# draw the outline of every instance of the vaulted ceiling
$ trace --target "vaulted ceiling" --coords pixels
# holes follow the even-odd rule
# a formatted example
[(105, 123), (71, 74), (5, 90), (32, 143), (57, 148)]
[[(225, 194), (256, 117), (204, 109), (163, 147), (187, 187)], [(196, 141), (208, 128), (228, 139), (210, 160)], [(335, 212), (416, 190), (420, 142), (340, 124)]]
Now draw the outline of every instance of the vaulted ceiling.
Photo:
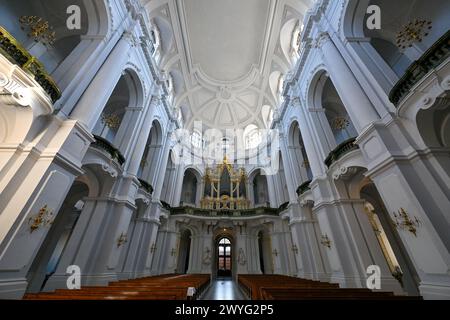
[(160, 35), (162, 52), (160, 67), (172, 77), (174, 90), (174, 106), (182, 111), (185, 127), (192, 129), (195, 121), (202, 121), (203, 129), (212, 128), (222, 129), (235, 128), (244, 128), (252, 123), (262, 129), (268, 126), (268, 111), (272, 108), (276, 108), (280, 103), (277, 90), (280, 78), (292, 67), (293, 61), (289, 50), (293, 34), (314, 0), (141, 0)]

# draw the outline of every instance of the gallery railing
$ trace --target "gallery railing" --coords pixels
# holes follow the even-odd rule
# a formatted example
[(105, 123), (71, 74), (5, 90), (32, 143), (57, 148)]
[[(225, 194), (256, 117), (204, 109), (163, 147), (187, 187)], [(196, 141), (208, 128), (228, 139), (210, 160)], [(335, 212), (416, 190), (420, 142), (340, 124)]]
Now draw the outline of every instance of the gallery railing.
[(438, 66), (450, 57), (450, 31), (448, 31), (436, 42), (417, 60), (410, 65), (402, 77), (393, 88), (390, 93), (389, 96), (390, 101), (397, 107), (405, 96), (411, 91), (412, 87), (433, 69)]
[(147, 191), (150, 194), (152, 194), (154, 190), (152, 186), (149, 183), (142, 179), (138, 179), (143, 189)]
[(171, 215), (190, 215), (208, 217), (249, 217), (254, 216), (265, 215), (278, 216), (281, 212), (279, 208), (272, 208), (262, 207), (250, 209), (240, 210), (212, 210), (204, 209), (189, 207), (178, 207), (174, 208), (169, 208)]
[(96, 141), (92, 143), (93, 146), (101, 149), (105, 151), (110, 154), (112, 159), (116, 160), (121, 166), (125, 163), (125, 159), (121, 152), (107, 140), (99, 136), (95, 135), (94, 136), (94, 137)]
[(307, 191), (310, 190), (310, 186), (311, 180), (307, 180), (309, 181), (306, 181), (299, 186), (296, 191), (297, 195), (300, 196)]
[(352, 138), (345, 141), (340, 144), (333, 150), (330, 153), (327, 157), (324, 162), (327, 167), (329, 167), (342, 156), (354, 150), (360, 149), (359, 148), (359, 147), (355, 142), (356, 138)]
[(7, 58), (10, 62), (19, 66), (26, 72), (31, 75), (34, 79), (50, 97), (53, 103), (57, 101), (61, 96), (60, 90), (54, 81), (46, 71), (41, 62), (34, 57), (9, 33), (2, 27), (0, 25), (0, 53)]

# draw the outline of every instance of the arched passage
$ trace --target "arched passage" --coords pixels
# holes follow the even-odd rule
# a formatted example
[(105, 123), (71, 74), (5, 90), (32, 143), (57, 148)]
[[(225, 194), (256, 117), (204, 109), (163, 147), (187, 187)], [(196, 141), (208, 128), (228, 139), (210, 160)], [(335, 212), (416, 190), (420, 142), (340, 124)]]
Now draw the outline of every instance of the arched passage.
[(51, 227), (32, 264), (27, 275), (28, 285), (27, 292), (40, 292), (43, 288), (49, 277), (54, 274), (58, 266), (60, 260), (68, 243), (76, 224), (84, 207), (84, 198), (88, 196), (90, 191), (88, 185), (81, 179), (77, 179), (73, 184), (68, 193), (61, 207), (52, 223)]
[(274, 265), (273, 263), (271, 239), (270, 236), (266, 230), (260, 230), (257, 235), (258, 243), (258, 259), (260, 270), (262, 274), (273, 274), (274, 270)]
[(182, 274), (186, 274), (189, 272), (191, 255), (192, 232), (188, 229), (186, 229), (181, 232), (180, 236), (179, 253), (178, 259), (177, 272)]
[(232, 272), (233, 256), (232, 247), (233, 247), (231, 238), (226, 236), (222, 236), (217, 239), (217, 277), (232, 277)]
[(374, 183), (367, 179), (360, 191), (360, 197), (365, 200), (364, 209), (365, 212), (385, 258), (386, 262), (393, 277), (397, 279), (405, 291), (411, 295), (418, 295), (418, 278), (414, 266), (407, 253), (396, 231), (393, 227), (391, 222), (391, 218), (385, 207), (380, 195)]
[(193, 169), (190, 168), (185, 171), (183, 181), (181, 195), (180, 205), (184, 205), (199, 206), (199, 202), (201, 194), (201, 178), (200, 174)]
[(267, 180), (267, 176), (262, 173), (264, 172), (260, 169), (258, 169), (249, 175), (250, 187), (250, 194), (252, 202), (255, 207), (262, 206), (270, 207), (270, 201), (269, 197)]
[(158, 163), (162, 150), (163, 136), (162, 137), (163, 131), (160, 122), (154, 119), (146, 144), (143, 156), (140, 165), (138, 172), (138, 177), (146, 181), (154, 186), (156, 181), (155, 181), (159, 164)]

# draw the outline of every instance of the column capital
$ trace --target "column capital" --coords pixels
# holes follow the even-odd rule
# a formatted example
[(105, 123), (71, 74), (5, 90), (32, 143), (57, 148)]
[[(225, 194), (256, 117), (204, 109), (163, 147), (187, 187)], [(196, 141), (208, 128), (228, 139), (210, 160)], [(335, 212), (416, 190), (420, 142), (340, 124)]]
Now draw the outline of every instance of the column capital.
[(320, 32), (316, 38), (315, 42), (313, 43), (313, 47), (318, 48), (322, 48), (323, 45), (329, 41), (331, 41), (331, 37), (329, 33), (327, 32)]

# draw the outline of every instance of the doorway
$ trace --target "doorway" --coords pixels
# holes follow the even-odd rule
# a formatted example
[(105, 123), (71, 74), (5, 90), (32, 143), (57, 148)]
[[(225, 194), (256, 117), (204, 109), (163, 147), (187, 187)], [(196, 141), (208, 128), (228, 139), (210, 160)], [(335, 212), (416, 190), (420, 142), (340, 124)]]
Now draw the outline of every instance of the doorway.
[(232, 244), (230, 239), (225, 237), (221, 237), (218, 242), (218, 256), (217, 277), (232, 277)]

